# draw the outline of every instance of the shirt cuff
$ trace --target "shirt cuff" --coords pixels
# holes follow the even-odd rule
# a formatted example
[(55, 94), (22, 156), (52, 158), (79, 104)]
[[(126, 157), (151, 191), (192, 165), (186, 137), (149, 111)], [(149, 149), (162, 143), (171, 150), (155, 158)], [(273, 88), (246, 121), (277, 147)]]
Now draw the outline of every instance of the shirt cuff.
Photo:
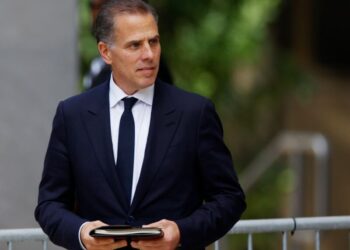
[(83, 244), (81, 240), (80, 234), (82, 229), (84, 225), (88, 223), (89, 222), (86, 222), (82, 224), (79, 229), (78, 233), (78, 237), (80, 245), (83, 250), (87, 250)]

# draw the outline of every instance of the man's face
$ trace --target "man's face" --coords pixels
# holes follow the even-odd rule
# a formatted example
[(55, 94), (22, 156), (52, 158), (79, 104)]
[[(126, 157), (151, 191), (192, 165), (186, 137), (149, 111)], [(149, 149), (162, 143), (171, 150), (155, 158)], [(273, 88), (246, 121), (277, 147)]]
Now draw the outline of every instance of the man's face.
[(106, 45), (105, 50), (102, 42), (99, 43), (99, 49), (102, 56), (107, 64), (111, 64), (113, 73), (114, 80), (127, 94), (131, 94), (141, 89), (148, 87), (154, 83), (158, 72), (161, 49), (157, 24), (154, 18), (151, 14), (122, 14), (115, 18), (115, 24), (114, 37), (111, 45)]

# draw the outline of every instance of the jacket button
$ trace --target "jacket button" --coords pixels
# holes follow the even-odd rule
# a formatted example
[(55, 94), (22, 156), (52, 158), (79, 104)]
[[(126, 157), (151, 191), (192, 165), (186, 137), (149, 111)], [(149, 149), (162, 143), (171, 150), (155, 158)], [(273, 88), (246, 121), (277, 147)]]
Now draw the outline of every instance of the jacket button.
[(131, 216), (128, 216), (127, 220), (127, 224), (133, 224), (131, 223), (135, 222), (135, 218), (134, 217), (130, 215)]

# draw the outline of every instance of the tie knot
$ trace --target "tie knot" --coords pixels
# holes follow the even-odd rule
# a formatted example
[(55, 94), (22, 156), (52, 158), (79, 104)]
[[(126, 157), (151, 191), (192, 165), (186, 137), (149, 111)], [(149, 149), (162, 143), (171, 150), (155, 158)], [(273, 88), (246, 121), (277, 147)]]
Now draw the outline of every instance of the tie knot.
[(133, 97), (129, 97), (131, 98), (125, 98), (121, 99), (124, 101), (124, 110), (126, 110), (130, 111), (138, 99)]

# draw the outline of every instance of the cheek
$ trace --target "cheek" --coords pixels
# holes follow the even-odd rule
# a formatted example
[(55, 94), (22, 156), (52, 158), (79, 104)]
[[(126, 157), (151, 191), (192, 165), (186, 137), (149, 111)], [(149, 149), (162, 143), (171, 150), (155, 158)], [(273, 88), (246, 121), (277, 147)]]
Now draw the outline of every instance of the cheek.
[(124, 67), (126, 71), (131, 72), (133, 72), (137, 67), (139, 60), (139, 56), (135, 53), (133, 54), (129, 54), (125, 55), (120, 63), (122, 67)]
[(157, 48), (156, 46), (154, 53), (158, 55), (159, 57), (161, 53), (161, 48), (159, 45)]
[(114, 53), (113, 54), (113, 61), (114, 61), (116, 65), (130, 65), (135, 61), (136, 61), (138, 57), (137, 53), (133, 53), (121, 50), (119, 50)]
[(116, 57), (114, 61), (114, 68), (116, 71), (123, 72), (131, 72), (135, 66), (134, 59), (130, 56), (125, 56), (121, 57)]

